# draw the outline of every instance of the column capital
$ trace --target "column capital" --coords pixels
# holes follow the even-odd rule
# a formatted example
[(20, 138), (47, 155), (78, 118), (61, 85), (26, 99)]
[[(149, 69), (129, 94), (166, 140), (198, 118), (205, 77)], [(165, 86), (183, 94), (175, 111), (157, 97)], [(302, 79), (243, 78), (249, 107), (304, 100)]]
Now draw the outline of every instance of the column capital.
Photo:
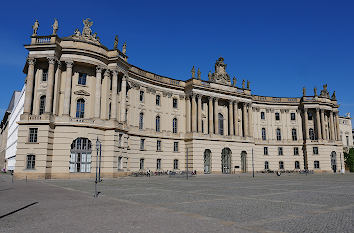
[(124, 74), (122, 78), (123, 81), (126, 81), (128, 79), (128, 75)]
[(218, 101), (220, 99), (217, 97), (213, 97), (212, 98), (214, 101)]
[(112, 74), (115, 76), (117, 76), (119, 71), (117, 68), (112, 68), (114, 69), (111, 69)]
[(36, 59), (34, 58), (27, 58), (27, 61), (29, 65), (34, 65), (36, 61)]
[(320, 108), (316, 108), (316, 112), (319, 112)]
[(308, 110), (308, 108), (304, 108), (304, 112), (307, 112)]
[(105, 78), (106, 76), (110, 76), (111, 71), (108, 69), (106, 69), (104, 73)]
[(234, 104), (238, 104), (240, 102), (237, 100), (233, 100), (232, 101)]
[(51, 64), (55, 64), (56, 58), (54, 57), (47, 57), (48, 63)]
[(97, 66), (96, 67), (96, 73), (102, 73), (102, 71), (104, 68), (104, 67), (99, 65)]
[(74, 62), (71, 60), (67, 60), (68, 61), (65, 61), (67, 69), (68, 68), (72, 68)]

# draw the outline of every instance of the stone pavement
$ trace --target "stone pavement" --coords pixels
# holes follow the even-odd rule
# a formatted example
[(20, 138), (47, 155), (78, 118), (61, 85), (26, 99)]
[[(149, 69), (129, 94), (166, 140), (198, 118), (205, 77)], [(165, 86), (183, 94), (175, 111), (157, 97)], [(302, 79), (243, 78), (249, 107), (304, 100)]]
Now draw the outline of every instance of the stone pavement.
[(6, 175), (0, 175), (0, 232), (153, 232), (294, 232), (353, 232), (354, 226), (354, 174), (310, 175), (289, 175), (285, 174), (281, 176), (257, 174), (254, 179), (249, 175), (207, 175), (194, 177), (187, 181), (183, 178), (153, 177), (106, 179), (97, 187), (101, 193), (97, 199), (93, 198), (94, 188), (94, 180), (68, 180), (18, 181), (11, 182), (11, 177)]

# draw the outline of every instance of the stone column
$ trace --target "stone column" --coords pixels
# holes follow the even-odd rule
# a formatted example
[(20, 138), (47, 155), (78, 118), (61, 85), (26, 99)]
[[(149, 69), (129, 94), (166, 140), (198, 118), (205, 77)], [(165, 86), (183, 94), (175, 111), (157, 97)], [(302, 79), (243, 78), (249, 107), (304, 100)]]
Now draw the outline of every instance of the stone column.
[(202, 96), (198, 95), (197, 94), (198, 106), (198, 132), (202, 132)]
[(72, 72), (73, 62), (71, 61), (66, 61), (66, 77), (64, 94), (64, 98), (63, 115), (69, 115), (70, 113), (70, 104), (71, 94), (71, 90), (72, 84), (71, 86), (72, 80)]
[(45, 109), (45, 113), (49, 114), (52, 112), (53, 100), (53, 95), (54, 79), (54, 75), (55, 61), (54, 57), (48, 57), (49, 68), (48, 69), (48, 78), (47, 83), (46, 98)]
[(334, 126), (333, 115), (333, 111), (330, 111), (330, 131), (331, 129), (330, 133), (331, 131), (330, 138), (332, 140), (334, 140), (335, 139), (334, 134), (335, 134), (334, 131)]
[(34, 71), (35, 59), (33, 58), (28, 58), (27, 63), (28, 61), (28, 71), (26, 81), (25, 97), (24, 106), (24, 113), (26, 114), (30, 114), (31, 112), (32, 99), (34, 83)]
[(228, 123), (229, 132), (228, 130), (229, 134), (227, 135), (233, 135), (234, 124), (232, 123), (234, 122), (233, 119), (233, 103), (230, 99), (229, 104), (229, 109), (228, 107), (229, 111), (229, 118), (228, 116), (229, 124)]
[(305, 120), (304, 118), (305, 126), (305, 139), (308, 140), (309, 138), (309, 134), (308, 119), (308, 109), (306, 108), (304, 108), (304, 116)]
[(253, 137), (253, 113), (252, 104), (248, 104), (248, 136)]
[(248, 122), (247, 117), (248, 119), (247, 114), (246, 103), (243, 103), (242, 119), (243, 136), (243, 137), (247, 137), (248, 135)]
[(234, 103), (234, 128), (235, 130), (234, 135), (238, 136), (239, 134), (238, 116), (238, 103), (236, 100)]
[(118, 72), (117, 70), (113, 70), (112, 83), (112, 94), (111, 111), (111, 119), (116, 120), (117, 120), (117, 100), (118, 82)]
[(216, 98), (214, 98), (214, 105), (215, 103), (213, 118), (214, 116), (214, 122), (215, 134), (219, 134), (218, 121), (218, 99)]
[(327, 139), (326, 135), (325, 126), (325, 120), (324, 109), (320, 109), (321, 113), (321, 127), (322, 135), (322, 139), (325, 140)]
[(208, 123), (209, 134), (213, 134), (213, 128), (214, 130), (213, 123), (213, 99), (212, 97), (208, 97), (209, 103), (208, 105), (209, 109), (208, 108), (209, 112), (209, 119), (208, 117), (209, 125)]
[(97, 66), (96, 69), (96, 79), (95, 96), (95, 104), (94, 109), (95, 107), (95, 113), (94, 117), (97, 118), (101, 117), (100, 116), (100, 107), (101, 89), (101, 85), (102, 71), (102, 67)]
[(121, 96), (122, 97), (121, 100), (121, 115), (120, 119), (121, 121), (125, 121), (128, 119), (125, 119), (126, 113), (126, 87), (127, 77), (125, 74), (122, 78), (121, 93), (122, 93)]
[(191, 101), (190, 96), (187, 96), (186, 99), (186, 126), (187, 124), (186, 130), (187, 132), (191, 132)]
[(322, 139), (321, 138), (321, 128), (320, 117), (319, 108), (316, 108), (316, 118), (317, 128), (317, 132), (318, 140)]
[(107, 105), (108, 97), (108, 90), (110, 75), (110, 71), (107, 69), (104, 74), (104, 77), (102, 82), (102, 86), (101, 93), (102, 93), (101, 98), (101, 119), (108, 119), (107, 114), (107, 109), (108, 103)]
[(335, 117), (335, 122), (337, 130), (336, 134), (337, 133), (337, 134), (336, 137), (337, 135), (337, 140), (340, 140), (340, 135), (339, 120), (339, 112), (336, 112)]
[(192, 132), (197, 132), (197, 110), (196, 95), (192, 95), (192, 113), (191, 111), (192, 118), (192, 122), (191, 120), (192, 126)]

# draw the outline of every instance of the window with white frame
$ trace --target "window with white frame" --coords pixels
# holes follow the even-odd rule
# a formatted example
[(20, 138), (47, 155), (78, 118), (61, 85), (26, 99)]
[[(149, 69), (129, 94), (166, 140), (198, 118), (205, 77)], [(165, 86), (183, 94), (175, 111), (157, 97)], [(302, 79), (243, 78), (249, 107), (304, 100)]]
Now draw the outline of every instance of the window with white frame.
[(78, 84), (81, 85), (86, 85), (86, 81), (87, 75), (86, 73), (79, 73)]
[(92, 145), (90, 140), (86, 138), (81, 138), (81, 137), (74, 140), (71, 145), (70, 156), (70, 172), (75, 173), (87, 173), (91, 172), (91, 163)]
[(43, 69), (42, 76), (42, 81), (45, 82), (47, 81), (48, 77), (48, 69)]
[(143, 129), (144, 119), (144, 114), (142, 111), (139, 115), (139, 129), (142, 130)]
[(37, 142), (38, 132), (38, 128), (29, 128), (29, 138), (28, 142), (34, 143)]
[(46, 96), (47, 95), (43, 95), (40, 97), (39, 106), (39, 115), (41, 115), (45, 112)]
[(176, 159), (174, 160), (173, 169), (175, 170), (179, 169), (178, 166), (178, 160)]
[(160, 116), (156, 116), (156, 132), (160, 132)]
[(31, 154), (29, 155), (27, 155), (27, 164), (26, 169), (35, 169), (35, 155)]
[(224, 118), (222, 114), (220, 112), (218, 115), (218, 123), (219, 133), (220, 135), (224, 135)]
[(177, 118), (174, 118), (173, 121), (173, 133), (177, 133)]
[(76, 118), (84, 118), (85, 108), (85, 100), (83, 99), (78, 99), (77, 101), (76, 114)]

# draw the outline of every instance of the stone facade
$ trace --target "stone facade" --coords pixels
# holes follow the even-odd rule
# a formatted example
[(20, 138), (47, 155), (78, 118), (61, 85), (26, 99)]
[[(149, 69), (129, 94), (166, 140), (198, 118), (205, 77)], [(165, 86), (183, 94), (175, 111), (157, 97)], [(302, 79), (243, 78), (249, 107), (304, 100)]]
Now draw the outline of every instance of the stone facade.
[(353, 148), (353, 134), (352, 136), (353, 131), (352, 126), (350, 114), (345, 115), (347, 116), (342, 117), (341, 116), (339, 120), (340, 130), (340, 135), (343, 145), (345, 151), (348, 152), (350, 148)]
[(192, 70), (192, 78), (182, 81), (162, 76), (146, 71), (127, 62), (126, 43), (121, 51), (117, 49), (117, 37), (113, 51), (100, 44), (99, 38), (91, 30), (92, 23), (84, 21), (85, 26), (83, 32), (76, 30), (73, 36), (61, 38), (56, 35), (44, 36), (37, 36), (38, 26), (31, 38), (31, 43), (24, 46), (29, 52), (24, 71), (26, 75), (26, 92), (24, 110), (20, 122), (15, 175), (19, 178), (68, 178), (93, 177), (96, 166), (96, 138), (102, 142), (102, 173), (104, 177), (115, 177), (141, 170), (183, 170), (187, 167), (200, 173), (216, 173), (251, 172), (253, 166), (256, 171), (273, 170), (301, 170), (306, 169), (322, 172), (338, 171), (343, 165), (343, 146), (339, 134), (338, 105), (334, 95), (330, 98), (326, 84), (319, 95), (307, 96), (305, 91), (303, 96), (298, 98), (284, 98), (259, 96), (251, 94), (250, 83), (243, 81), (241, 87), (236, 87), (236, 78), (231, 79), (226, 71), (226, 65), (223, 58), (217, 59), (214, 73), (209, 73), (207, 82), (201, 79), (199, 74), (195, 79), (195, 69)]

